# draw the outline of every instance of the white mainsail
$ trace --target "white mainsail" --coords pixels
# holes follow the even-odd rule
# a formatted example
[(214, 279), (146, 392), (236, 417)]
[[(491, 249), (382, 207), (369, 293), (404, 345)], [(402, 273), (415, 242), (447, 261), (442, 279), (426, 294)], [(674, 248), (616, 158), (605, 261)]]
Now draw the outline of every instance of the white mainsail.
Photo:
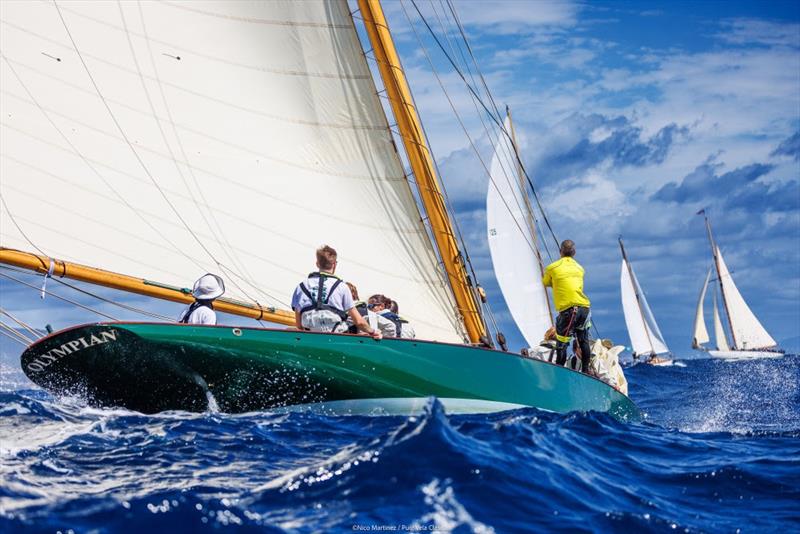
[(717, 246), (718, 265), (720, 280), (726, 303), (726, 309), (731, 324), (734, 348), (738, 350), (757, 349), (774, 347), (777, 343), (768, 333), (755, 316), (746, 303), (735, 285), (721, 253)]
[(639, 354), (660, 354), (669, 352), (659, 328), (651, 311), (631, 265), (623, 259), (621, 267), (621, 292), (624, 315), (633, 351)]
[(396, 299), (421, 338), (445, 341), (463, 341), (461, 325), (397, 153), (345, 0), (336, 1), (105, 2), (0, 2), (0, 35), (2, 95), (0, 244), (184, 288), (207, 271), (224, 276), (229, 297), (287, 309), (294, 286), (314, 267), (314, 249), (323, 242), (339, 250), (339, 275), (357, 285), (362, 295), (381, 292)]
[(697, 306), (694, 326), (693, 345), (692, 343), (693, 348), (700, 348), (703, 343), (707, 343), (709, 340), (709, 335), (706, 326), (704, 316), (704, 307), (703, 305), (711, 275), (712, 269), (710, 268), (701, 290)]
[(713, 314), (715, 338), (717, 349), (721, 351), (729, 351), (730, 349), (723, 326), (722, 325), (718, 308), (716, 290), (713, 293)]
[[(515, 151), (509, 140), (501, 134), (496, 145), (490, 168), (491, 178), (489, 182), (487, 196), (487, 219), (488, 241), (496, 278), (509, 310), (525, 340), (531, 346), (537, 346), (544, 337), (544, 333), (552, 325), (547, 292), (541, 281), (543, 274), (535, 252), (535, 241), (528, 224), (523, 193), (517, 184)], [(510, 124), (507, 118), (505, 124), (506, 131), (510, 131)]]

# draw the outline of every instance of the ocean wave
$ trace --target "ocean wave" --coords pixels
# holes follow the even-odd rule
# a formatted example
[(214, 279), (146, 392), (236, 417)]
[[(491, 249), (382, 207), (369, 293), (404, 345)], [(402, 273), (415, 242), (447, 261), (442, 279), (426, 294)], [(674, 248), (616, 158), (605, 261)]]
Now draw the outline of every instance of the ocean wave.
[(649, 415), (643, 422), (627, 423), (599, 413), (556, 414), (530, 408), (480, 415), (448, 415), (440, 401), (430, 398), (419, 416), (335, 416), (309, 412), (260, 412), (244, 414), (166, 412), (150, 416), (126, 410), (92, 408), (75, 399), (54, 399), (41, 390), (0, 391), (0, 530), (65, 531), (173, 530), (179, 532), (221, 528), (306, 532), (346, 530), (392, 525), (403, 529), (496, 532), (540, 530), (645, 531), (778, 530), (797, 523), (796, 505), (800, 500), (800, 436), (797, 361), (743, 362), (732, 365), (686, 360), (686, 367), (637, 366), (628, 370), (632, 396)]

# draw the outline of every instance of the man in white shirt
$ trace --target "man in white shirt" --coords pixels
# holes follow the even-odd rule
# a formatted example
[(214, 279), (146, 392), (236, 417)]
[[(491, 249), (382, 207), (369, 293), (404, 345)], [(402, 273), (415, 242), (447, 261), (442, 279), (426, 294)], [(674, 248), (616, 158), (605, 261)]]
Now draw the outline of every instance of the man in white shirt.
[(209, 273), (198, 279), (194, 284), (192, 293), (195, 298), (195, 302), (183, 310), (179, 318), (178, 322), (183, 324), (206, 325), (216, 325), (217, 320), (215, 312), (213, 308), (213, 301), (224, 294), (224, 283), (221, 277)]
[(318, 271), (309, 274), (307, 279), (298, 285), (292, 297), (292, 307), (295, 313), (295, 322), (298, 329), (319, 332), (342, 333), (348, 331), (348, 316), (357, 329), (370, 335), (377, 340), (382, 338), (381, 332), (371, 327), (356, 309), (349, 289), (342, 280), (334, 275), (337, 264), (337, 253), (331, 246), (323, 245), (316, 252)]

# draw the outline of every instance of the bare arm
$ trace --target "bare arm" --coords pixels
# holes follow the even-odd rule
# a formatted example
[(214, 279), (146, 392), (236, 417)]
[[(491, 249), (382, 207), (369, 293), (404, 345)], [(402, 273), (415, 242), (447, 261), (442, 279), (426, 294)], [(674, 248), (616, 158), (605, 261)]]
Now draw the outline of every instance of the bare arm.
[(302, 325), (301, 313), (299, 310), (295, 310), (295, 326), (300, 330), (304, 330), (303, 326)]
[(366, 333), (371, 336), (375, 339), (378, 340), (382, 339), (382, 335), (380, 331), (372, 329), (355, 307), (348, 309), (348, 314), (356, 327), (361, 331)]

